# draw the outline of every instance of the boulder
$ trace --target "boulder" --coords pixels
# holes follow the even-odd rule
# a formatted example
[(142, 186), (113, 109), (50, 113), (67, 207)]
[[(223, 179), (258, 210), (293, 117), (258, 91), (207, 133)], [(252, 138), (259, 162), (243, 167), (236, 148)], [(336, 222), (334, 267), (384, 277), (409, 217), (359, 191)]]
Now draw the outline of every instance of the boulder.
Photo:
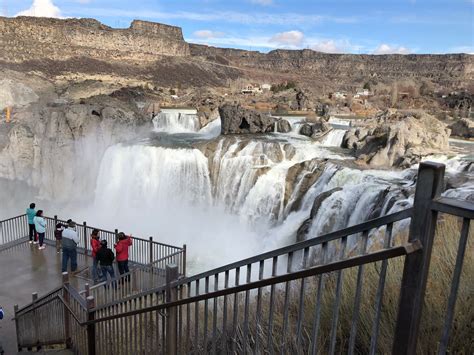
[(304, 135), (310, 137), (311, 137), (313, 133), (313, 129), (311, 124), (305, 123), (300, 128), (299, 134)]
[(277, 122), (276, 123), (276, 128), (277, 132), (284, 133), (286, 133), (291, 132), (291, 128), (292, 129), (290, 124), (287, 120), (283, 119), (281, 119)]
[(307, 98), (303, 91), (299, 90), (296, 95), (297, 110), (303, 110), (304, 107), (305, 109)]
[(448, 126), (451, 130), (451, 136), (453, 136), (470, 139), (474, 138), (474, 122), (471, 120), (467, 118), (463, 118)]
[(420, 161), (422, 157), (430, 154), (446, 152), (449, 148), (448, 142), (450, 131), (446, 125), (427, 113), (410, 114), (393, 111), (387, 111), (365, 122), (368, 130), (352, 129), (344, 136), (342, 148), (352, 148), (356, 157), (374, 167), (407, 167)]
[(229, 134), (265, 133), (273, 131), (275, 123), (277, 119), (268, 115), (252, 110), (243, 108), (239, 105), (225, 104), (219, 107), (219, 113), (222, 125), (221, 126), (221, 133), (225, 135)]

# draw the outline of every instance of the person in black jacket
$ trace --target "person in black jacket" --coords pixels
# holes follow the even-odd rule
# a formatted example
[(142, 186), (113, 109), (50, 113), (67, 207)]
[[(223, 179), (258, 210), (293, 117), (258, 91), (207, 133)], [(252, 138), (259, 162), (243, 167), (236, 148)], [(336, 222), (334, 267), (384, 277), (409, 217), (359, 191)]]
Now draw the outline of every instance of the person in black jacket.
[(115, 258), (114, 254), (111, 249), (107, 247), (107, 243), (106, 239), (101, 241), (101, 246), (96, 255), (97, 261), (101, 270), (102, 278), (101, 276), (101, 281), (107, 281), (107, 273), (109, 274), (112, 280), (115, 279), (115, 273), (113, 265), (113, 262)]

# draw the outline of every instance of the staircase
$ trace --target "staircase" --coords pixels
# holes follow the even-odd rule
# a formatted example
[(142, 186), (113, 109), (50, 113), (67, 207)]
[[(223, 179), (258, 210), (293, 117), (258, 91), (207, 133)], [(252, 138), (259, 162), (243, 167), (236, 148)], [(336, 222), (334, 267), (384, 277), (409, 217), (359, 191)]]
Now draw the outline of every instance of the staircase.
[[(19, 349), (58, 344), (66, 347), (76, 354), (115, 354), (266, 353), (370, 353), (391, 352), (397, 354), (416, 354), (435, 234), (442, 222), (440, 213), (459, 219), (461, 225), (452, 277), (446, 286), (447, 304), (442, 323), (429, 325), (441, 331), (433, 348), (441, 355), (448, 351), (453, 327), (456, 303), (471, 221), (474, 217), (474, 203), (442, 197), (445, 166), (434, 163), (422, 163), (419, 168), (414, 206), (402, 211), (232, 263), (197, 275), (185, 277), (185, 256), (178, 258), (172, 253), (151, 263), (141, 265), (127, 280), (123, 278), (80, 290), (71, 285), (69, 275), (63, 274), (63, 285), (14, 312)], [(400, 222), (410, 220), (409, 234), (405, 235), (397, 230)], [(392, 331), (381, 333), (381, 326), (388, 322)], [(393, 293), (400, 296), (396, 300), (389, 298)]]

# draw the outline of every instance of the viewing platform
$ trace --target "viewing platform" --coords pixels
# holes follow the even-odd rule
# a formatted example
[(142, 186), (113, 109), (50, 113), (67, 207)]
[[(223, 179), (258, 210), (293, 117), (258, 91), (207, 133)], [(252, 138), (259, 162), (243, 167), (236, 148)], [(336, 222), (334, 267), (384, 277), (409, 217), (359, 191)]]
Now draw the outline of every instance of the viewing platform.
[[(37, 244), (30, 244), (27, 236), (28, 230), (26, 214), (0, 222), (0, 306), (5, 310), (5, 317), (0, 323), (0, 342), (6, 354), (15, 354), (18, 349), (15, 323), (11, 321), (14, 317), (14, 309), (16, 305), (25, 305), (48, 294), (53, 290), (63, 286), (64, 277), (61, 271), (62, 265), (62, 252), (57, 253), (54, 236), (54, 229), (57, 223), (67, 224), (57, 218), (47, 218), (47, 232), (45, 238), (46, 249), (39, 250)], [(130, 275), (125, 274), (121, 277), (116, 267), (117, 288), (112, 287), (112, 292), (105, 292), (106, 286), (112, 282), (94, 284), (90, 271), (93, 263), (90, 246), (90, 235), (94, 227), (89, 227), (84, 223), (75, 227), (81, 240), (78, 246), (77, 265), (77, 272), (68, 274), (68, 281), (74, 290), (78, 290), (81, 295), (88, 293), (95, 295), (98, 302), (104, 302), (136, 293), (163, 285), (165, 281), (164, 265), (170, 263), (179, 264), (180, 276), (184, 276), (186, 247), (177, 247), (153, 241), (151, 236), (148, 240), (132, 237), (133, 243), (130, 252)], [(99, 229), (99, 238), (108, 240), (108, 244), (111, 248), (116, 241), (118, 231), (108, 231)], [(128, 283), (120, 283), (127, 275), (132, 280)]]

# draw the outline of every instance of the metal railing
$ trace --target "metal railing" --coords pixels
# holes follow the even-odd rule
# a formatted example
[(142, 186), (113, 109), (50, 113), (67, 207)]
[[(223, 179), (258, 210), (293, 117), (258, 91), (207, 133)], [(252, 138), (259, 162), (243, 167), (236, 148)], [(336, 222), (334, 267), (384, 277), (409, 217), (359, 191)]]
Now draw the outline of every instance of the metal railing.
[[(367, 353), (392, 352), (396, 354), (416, 354), (433, 244), (440, 212), (460, 217), (462, 225), (452, 279), (449, 283), (449, 296), (439, 339), (433, 346), (434, 351), (444, 355), (448, 350), (460, 280), (469, 232), (470, 220), (474, 218), (474, 203), (440, 197), (444, 176), (444, 165), (423, 162), (420, 166), (413, 208), (269, 252), (187, 278), (179, 278), (178, 266), (167, 266), (165, 286), (119, 298), (97, 305), (94, 296), (87, 296), (87, 320), (77, 316), (77, 323), (87, 334), (87, 354), (168, 353), (271, 353), (276, 352), (302, 354)], [(409, 237), (401, 240), (394, 232), (397, 223), (411, 217)], [(15, 317), (16, 321), (37, 310), (40, 306), (34, 306)], [(382, 334), (381, 324), (389, 325)], [(431, 324), (431, 330), (438, 325)]]
[[(186, 274), (185, 258), (186, 250), (186, 246), (180, 247), (154, 241), (152, 236), (147, 239), (132, 237), (132, 246), (129, 251), (129, 261), (141, 265), (149, 265), (169, 256), (174, 255), (179, 255), (180, 262), (178, 265), (181, 276)], [(108, 246), (112, 248), (114, 244), (118, 241), (118, 230), (110, 231), (86, 225), (87, 221), (77, 225), (76, 230), (80, 239), (78, 246), (82, 253), (90, 256), (91, 252), (90, 237), (94, 229), (98, 229), (100, 240), (104, 239), (108, 241)], [(63, 225), (67, 224), (66, 220), (62, 220), (55, 216), (54, 218), (46, 217), (47, 225), (46, 234), (45, 238), (51, 241), (55, 240), (54, 234), (55, 226), (59, 223)]]

